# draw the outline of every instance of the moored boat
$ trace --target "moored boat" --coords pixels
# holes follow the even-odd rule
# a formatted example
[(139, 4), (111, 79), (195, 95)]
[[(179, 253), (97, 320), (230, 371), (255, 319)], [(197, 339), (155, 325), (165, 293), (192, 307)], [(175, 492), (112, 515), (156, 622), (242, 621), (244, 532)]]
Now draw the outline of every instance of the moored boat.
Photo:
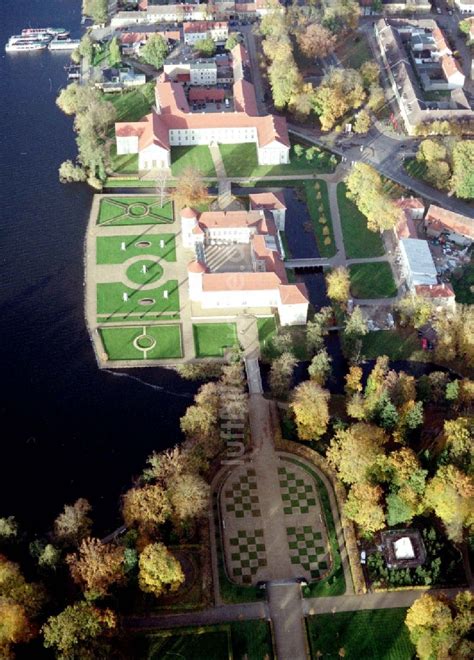
[(80, 40), (76, 39), (54, 39), (49, 43), (48, 48), (51, 50), (74, 50), (80, 45)]
[(69, 31), (63, 28), (56, 28), (49, 27), (45, 28), (26, 28), (22, 30), (22, 35), (32, 35), (40, 33), (46, 33), (52, 36), (62, 35), (63, 36), (69, 36)]
[(15, 39), (10, 39), (8, 43), (5, 46), (5, 52), (17, 52), (34, 51), (45, 50), (48, 44), (44, 42), (37, 42), (29, 40)]

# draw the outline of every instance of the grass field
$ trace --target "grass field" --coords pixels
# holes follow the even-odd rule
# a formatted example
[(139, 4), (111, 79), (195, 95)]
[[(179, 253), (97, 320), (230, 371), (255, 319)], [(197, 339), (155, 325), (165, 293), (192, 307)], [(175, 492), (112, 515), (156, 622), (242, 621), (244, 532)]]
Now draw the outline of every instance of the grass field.
[[(114, 172), (120, 174), (138, 174), (138, 154), (130, 154), (118, 155), (116, 151), (116, 144), (113, 143), (110, 150), (111, 167)], [(148, 181), (148, 185), (153, 182)]]
[[(182, 357), (181, 338), (181, 330), (179, 325), (162, 325), (158, 326), (114, 327), (99, 329), (105, 350), (110, 360), (147, 359), (166, 359)], [(137, 347), (140, 346), (143, 350)]]
[(364, 263), (351, 265), (349, 268), (351, 284), (351, 293), (354, 298), (368, 299), (375, 298), (387, 298), (396, 296), (397, 290), (390, 264), (387, 262), (377, 262), (373, 263)]
[(237, 333), (237, 328), (235, 323), (203, 323), (201, 324), (193, 324), (193, 332), (195, 348), (197, 357), (222, 357), (227, 349), (238, 346)]
[(322, 657), (335, 660), (343, 656), (349, 660), (363, 659), (368, 660), (410, 660), (415, 657), (415, 650), (409, 638), (408, 630), (404, 623), (406, 612), (405, 608), (399, 608), (323, 614), (307, 618), (308, 633), (312, 658)]
[(271, 316), (271, 317), (262, 318), (258, 318), (257, 321), (258, 337), (261, 351), (264, 351), (269, 340), (273, 337), (277, 330), (276, 322), (275, 317)]
[(200, 171), (203, 176), (217, 177), (209, 147), (205, 145), (199, 146), (178, 146), (172, 148), (171, 152), (172, 166), (171, 164), (172, 175), (176, 177), (180, 175), (187, 168), (192, 168)]
[(414, 178), (423, 180), (426, 173), (426, 167), (425, 163), (419, 161), (415, 158), (407, 158), (403, 164), (404, 168), (408, 174)]
[[(317, 181), (304, 181), (303, 185), (305, 192), (307, 205), (315, 233), (317, 245), (321, 256), (326, 257), (334, 256), (336, 249), (330, 210), (327, 186), (326, 181), (321, 180)], [(326, 226), (330, 233), (326, 236), (323, 231)], [(325, 225), (319, 221), (324, 217), (326, 221)], [(326, 245), (325, 238), (329, 238), (331, 242)]]
[(366, 61), (373, 59), (373, 56), (367, 43), (363, 37), (357, 36), (354, 40), (354, 38), (345, 39), (339, 47), (337, 48), (336, 53), (344, 68), (358, 68)]
[(342, 226), (344, 245), (347, 258), (357, 258), (383, 256), (384, 252), (384, 248), (382, 239), (379, 233), (373, 232), (368, 229), (366, 217), (359, 211), (357, 207), (346, 195), (346, 187), (344, 183), (339, 183), (337, 187), (337, 195), (339, 212)]
[(326, 157), (322, 163), (320, 167), (316, 159), (310, 162), (303, 157), (298, 159), (294, 154), (293, 150), (290, 151), (290, 163), (277, 165), (258, 165), (257, 154), (257, 149), (255, 143), (244, 143), (240, 144), (220, 144), (219, 146), (226, 171), (228, 176), (245, 177), (271, 176), (316, 173), (332, 172), (334, 168), (328, 165)]
[[(119, 264), (133, 257), (145, 255), (159, 257), (167, 261), (172, 262), (176, 262), (176, 255), (175, 238), (174, 234), (168, 234), (150, 235), (145, 233), (140, 235), (126, 235), (120, 236), (98, 237), (96, 242), (97, 256), (97, 264)], [(122, 249), (122, 243), (125, 243), (125, 250)], [(161, 247), (161, 241), (164, 241), (164, 247)], [(139, 247), (141, 242), (144, 247)]]
[(380, 355), (387, 355), (391, 360), (410, 359), (419, 359), (426, 355), (421, 349), (420, 342), (415, 331), (385, 330), (370, 332), (364, 336), (362, 342), (362, 354), (369, 359), (375, 359)]
[(250, 621), (231, 622), (231, 640), (234, 660), (271, 660), (273, 657), (273, 651), (270, 626), (268, 622), (263, 620), (250, 620)]
[(115, 226), (122, 225), (169, 224), (173, 222), (173, 206), (171, 202), (166, 202), (162, 207), (158, 197), (154, 196), (141, 196), (139, 197), (106, 197), (100, 200), (98, 219), (98, 224)]
[(117, 112), (116, 121), (120, 122), (125, 121), (133, 122), (138, 121), (146, 115), (150, 113), (155, 100), (155, 82), (152, 81), (130, 91), (127, 91), (116, 94), (110, 94), (104, 95), (105, 99), (113, 104)]
[(152, 635), (147, 636), (149, 644), (146, 654), (139, 656), (152, 660), (232, 660), (231, 648), (230, 632), (228, 626), (215, 626), (211, 628), (194, 628), (165, 631)]
[[(179, 312), (179, 301), (178, 280), (169, 280), (160, 287), (143, 291), (129, 288), (119, 283), (101, 283), (97, 284), (97, 313), (105, 315), (119, 314), (124, 315), (132, 313), (139, 313), (143, 315), (156, 317), (167, 312)], [(148, 299), (153, 300), (153, 304), (145, 305), (139, 303), (141, 299)], [(128, 296), (128, 300), (124, 301), (122, 296), (125, 292)], [(168, 298), (165, 298), (165, 291), (168, 291)]]
[(128, 267), (126, 273), (127, 278), (132, 282), (139, 285), (155, 283), (163, 277), (163, 268), (156, 260), (142, 259), (135, 262)]

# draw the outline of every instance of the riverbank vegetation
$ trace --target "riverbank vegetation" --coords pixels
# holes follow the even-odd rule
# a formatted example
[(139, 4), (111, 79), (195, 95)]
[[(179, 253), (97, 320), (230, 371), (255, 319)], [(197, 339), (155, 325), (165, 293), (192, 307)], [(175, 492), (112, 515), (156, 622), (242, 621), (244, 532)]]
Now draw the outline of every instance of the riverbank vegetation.
[[(28, 540), (11, 516), (0, 520), (0, 656), (13, 657), (15, 645), (31, 643), (31, 656), (39, 656), (41, 643), (58, 657), (134, 657), (134, 642), (118, 624), (121, 615), (172, 609), (193, 609), (209, 602), (211, 576), (207, 520), (210, 479), (214, 472), (214, 462), (226, 446), (220, 431), (220, 418), (241, 416), (245, 430), (247, 414), (247, 396), (244, 390), (244, 370), (238, 353), (234, 353), (229, 363), (221, 367), (219, 379), (202, 385), (180, 423), (185, 439), (181, 445), (149, 457), (145, 468), (122, 498), (121, 509), (124, 525), (103, 540), (94, 535), (93, 511), (89, 503), (81, 498), (72, 504), (67, 504), (44, 536)], [(26, 566), (24, 571), (17, 562), (18, 558)]]

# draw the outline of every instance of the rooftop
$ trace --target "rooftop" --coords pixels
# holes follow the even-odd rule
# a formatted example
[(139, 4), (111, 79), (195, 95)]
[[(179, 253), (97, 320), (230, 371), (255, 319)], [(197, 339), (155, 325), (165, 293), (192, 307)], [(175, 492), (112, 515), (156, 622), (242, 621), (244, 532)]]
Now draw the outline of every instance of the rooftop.
[(457, 233), (474, 240), (474, 217), (472, 218), (456, 213), (435, 205), (430, 205), (425, 218), (425, 222), (439, 231), (446, 230)]

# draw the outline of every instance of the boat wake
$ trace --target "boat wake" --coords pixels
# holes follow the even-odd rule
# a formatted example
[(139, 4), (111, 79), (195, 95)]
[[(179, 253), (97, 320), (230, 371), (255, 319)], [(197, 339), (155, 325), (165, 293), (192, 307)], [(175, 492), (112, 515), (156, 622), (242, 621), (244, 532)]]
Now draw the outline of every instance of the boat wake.
[(174, 396), (180, 398), (193, 399), (193, 395), (189, 393), (181, 393), (173, 391), (167, 389), (162, 386), (155, 385), (145, 381), (138, 377), (129, 374), (117, 372), (110, 370), (104, 369), (103, 371), (116, 377), (124, 377), (138, 382), (145, 386), (157, 391)]

